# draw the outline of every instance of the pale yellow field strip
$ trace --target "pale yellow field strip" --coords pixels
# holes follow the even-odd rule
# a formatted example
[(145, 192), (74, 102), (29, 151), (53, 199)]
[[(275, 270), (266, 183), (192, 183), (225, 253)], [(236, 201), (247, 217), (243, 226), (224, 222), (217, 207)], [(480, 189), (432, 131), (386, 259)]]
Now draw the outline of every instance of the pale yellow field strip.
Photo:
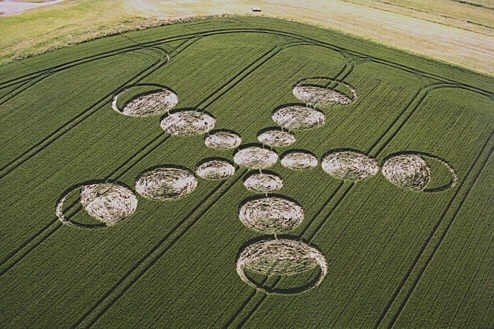
[[(72, 1), (68, 0), (63, 3), (24, 13), (16, 16), (0, 18), (0, 60), (39, 52), (68, 43), (79, 42), (103, 34), (103, 30), (116, 30), (120, 31), (146, 25), (154, 25), (160, 22), (183, 17), (228, 14), (252, 14), (252, 7), (259, 7), (262, 11), (261, 15), (295, 20), (341, 31), (379, 42), (388, 46), (462, 66), (489, 75), (494, 75), (494, 31), (489, 27), (494, 26), (494, 10), (452, 0), (427, 1), (423, 0), (401, 0), (392, 2), (361, 0), (309, 0), (301, 1), (289, 0), (229, 1), (209, 0), (160, 1), (156, 0), (90, 0)], [(469, 2), (489, 7), (490, 1), (477, 1)]]

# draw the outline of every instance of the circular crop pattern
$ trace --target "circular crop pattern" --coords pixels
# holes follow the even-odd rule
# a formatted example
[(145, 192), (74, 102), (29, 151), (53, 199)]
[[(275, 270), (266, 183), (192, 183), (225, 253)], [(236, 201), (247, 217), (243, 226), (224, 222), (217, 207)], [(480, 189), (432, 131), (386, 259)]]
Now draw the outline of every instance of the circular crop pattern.
[(289, 105), (278, 109), (273, 113), (272, 118), (275, 123), (281, 127), (290, 131), (308, 129), (320, 127), (325, 124), (325, 117), (324, 113), (314, 109), (307, 107), (303, 105)]
[[(136, 117), (143, 117), (161, 115), (166, 113), (175, 107), (178, 102), (178, 96), (172, 91), (164, 87), (159, 87), (156, 85), (137, 85), (126, 89), (114, 96), (112, 103), (112, 108), (119, 113), (127, 116)], [(121, 106), (118, 105), (119, 101), (119, 98), (124, 98), (134, 92), (141, 92), (131, 98)]]
[(335, 151), (326, 154), (323, 158), (321, 164), (324, 171), (335, 178), (343, 180), (360, 181), (375, 175), (379, 172), (379, 166), (375, 160), (362, 153), (354, 151)]
[(234, 149), (241, 145), (241, 136), (234, 132), (226, 130), (218, 130), (211, 134), (206, 137), (204, 141), (206, 147), (214, 149)]
[(185, 110), (183, 111), (178, 111), (170, 114), (161, 120), (160, 126), (165, 132), (175, 136), (190, 136), (204, 134), (208, 132), (214, 128), (215, 122), (216, 120), (209, 114), (193, 110)]
[(399, 154), (391, 157), (384, 162), (382, 169), (382, 173), (387, 180), (398, 187), (405, 189), (417, 191), (423, 191), (431, 180), (431, 171), (426, 161), (418, 154)]
[(305, 103), (318, 107), (326, 107), (335, 104), (347, 105), (352, 103), (358, 98), (354, 88), (343, 82), (327, 78), (308, 78), (301, 81), (295, 85), (292, 91), (294, 96)]
[(184, 197), (193, 192), (196, 188), (198, 184), (197, 180), (193, 173), (189, 170), (184, 168), (179, 168), (169, 166), (171, 167), (160, 167), (149, 170), (141, 174), (136, 183), (136, 191), (141, 195), (146, 198), (159, 201), (179, 199)]
[(276, 152), (262, 147), (256, 146), (250, 146), (242, 149), (236, 152), (234, 156), (234, 161), (237, 165), (245, 167), (252, 169), (265, 169), (274, 166), (278, 160), (278, 156)]
[[(241, 280), (250, 286), (267, 293), (280, 294), (300, 293), (316, 287), (321, 284), (328, 272), (328, 266), (325, 256), (317, 249), (301, 241), (289, 239), (275, 239), (273, 240), (262, 240), (249, 245), (242, 250), (237, 260), (236, 270)], [(302, 274), (317, 268), (320, 269), (318, 277), (306, 284), (297, 288), (285, 289), (280, 289), (265, 287), (261, 284), (255, 282), (246, 275), (246, 270), (255, 272), (265, 276), (276, 275), (287, 277)]]
[(254, 173), (248, 176), (244, 181), (244, 185), (247, 189), (255, 192), (264, 193), (268, 193), (280, 190), (283, 186), (283, 182), (281, 177), (272, 173), (268, 173), (262, 172), (264, 173)]
[(196, 170), (196, 175), (204, 179), (211, 180), (221, 180), (229, 178), (235, 174), (235, 168), (229, 161), (222, 159), (210, 159), (205, 161), (204, 161), (199, 164)]
[(304, 212), (302, 207), (295, 202), (282, 197), (273, 197), (262, 197), (249, 200), (243, 203), (239, 210), (239, 219), (246, 227), (256, 231), (268, 234), (283, 233), (293, 230), (300, 225), (304, 218)]
[(289, 169), (295, 170), (315, 168), (318, 164), (318, 159), (311, 153), (307, 151), (288, 151), (282, 155), (281, 160), (281, 165)]
[(289, 132), (278, 129), (270, 129), (260, 133), (257, 137), (258, 141), (263, 144), (272, 147), (286, 147), (292, 145), (296, 140), (295, 136)]
[(74, 191), (79, 190), (80, 203), (87, 214), (101, 223), (106, 227), (113, 226), (122, 220), (131, 216), (136, 210), (138, 201), (134, 193), (129, 189), (122, 185), (114, 183), (96, 183), (79, 186), (71, 189), (60, 199), (56, 207), (56, 214), (60, 221), (67, 225), (83, 228), (95, 228), (99, 225), (84, 224), (73, 222), (65, 217), (63, 207), (66, 199)]

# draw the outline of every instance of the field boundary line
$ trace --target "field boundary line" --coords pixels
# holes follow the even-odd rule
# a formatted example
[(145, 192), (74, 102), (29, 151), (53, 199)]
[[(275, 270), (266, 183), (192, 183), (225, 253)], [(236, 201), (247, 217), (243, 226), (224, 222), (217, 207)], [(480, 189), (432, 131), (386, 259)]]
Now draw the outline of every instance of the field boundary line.
[[(419, 282), (433, 258), (453, 224), (460, 210), (493, 153), (494, 145), (489, 146), (494, 133), (491, 133), (465, 174), (465, 178), (461, 182), (455, 193), (443, 211), (439, 219), (433, 227), (427, 238), (423, 244), (418, 254), (393, 294), (375, 325), (374, 328), (379, 328), (383, 325), (388, 328), (392, 328)], [(395, 314), (390, 314), (400, 295), (405, 294)], [(416, 269), (421, 260), (426, 261), (420, 268)], [(488, 150), (486, 159), (481, 160), (486, 150)], [(475, 173), (474, 169), (481, 162), (479, 170)], [(411, 281), (411, 287), (407, 288), (407, 283)]]
[[(176, 39), (192, 37), (202, 37), (221, 34), (242, 33), (263, 33), (267, 34), (285, 36), (317, 44), (341, 53), (343, 51), (358, 57), (369, 60), (373, 62), (400, 69), (417, 75), (438, 80), (442, 82), (455, 84), (467, 89), (483, 94), (494, 99), (494, 92), (468, 84), (464, 83), (436, 74), (417, 69), (406, 65), (387, 60), (337, 45), (333, 43), (323, 41), (292, 32), (266, 28), (230, 28), (228, 29), (214, 29), (203, 31), (188, 33), (165, 38), (159, 38), (154, 40), (141, 43), (142, 46), (150, 46), (165, 42), (175, 41)], [(63, 66), (68, 64), (66, 63), (39, 71), (38, 73)], [(112, 51), (114, 52), (127, 48), (129, 47), (124, 47)], [(0, 82), (0, 87), (5, 83), (9, 81)], [(110, 53), (108, 51), (103, 53)], [(69, 61), (69, 63), (76, 61)]]

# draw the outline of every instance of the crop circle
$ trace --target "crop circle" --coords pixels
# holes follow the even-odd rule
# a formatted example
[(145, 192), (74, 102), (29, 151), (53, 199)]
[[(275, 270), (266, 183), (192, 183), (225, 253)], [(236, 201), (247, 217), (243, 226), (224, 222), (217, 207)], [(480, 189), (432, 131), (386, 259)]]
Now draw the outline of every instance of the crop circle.
[(253, 169), (265, 169), (274, 166), (278, 160), (278, 156), (276, 152), (259, 146), (249, 146), (241, 149), (237, 151), (234, 155), (234, 161), (237, 165), (248, 168)]
[[(68, 190), (57, 203), (56, 210), (56, 214), (59, 220), (64, 224), (71, 226), (82, 228), (97, 228), (114, 226), (121, 221), (131, 216), (136, 211), (137, 207), (138, 201), (134, 193), (128, 188), (120, 184), (114, 183), (90, 183), (76, 186)], [(79, 200), (82, 207), (87, 214), (98, 221), (99, 224), (84, 224), (72, 221), (65, 216), (63, 207), (64, 203), (72, 192), (79, 191)]]
[(293, 230), (301, 224), (304, 218), (304, 210), (298, 203), (281, 196), (268, 196), (266, 197), (259, 197), (245, 201), (239, 209), (239, 219), (246, 227), (255, 231), (270, 234), (284, 233)]
[(251, 191), (262, 193), (268, 193), (280, 190), (283, 186), (283, 181), (281, 177), (273, 173), (269, 173), (265, 172), (259, 173), (256, 172), (251, 174), (245, 179), (243, 183), (246, 188)]
[(294, 135), (287, 131), (282, 130), (275, 128), (273, 129), (269, 129), (265, 130), (258, 135), (257, 138), (258, 141), (263, 144), (272, 147), (286, 147), (291, 145), (297, 141)]
[[(152, 84), (145, 84), (141, 85), (136, 85), (125, 89), (115, 96), (112, 101), (112, 108), (117, 112), (124, 115), (134, 117), (144, 117), (162, 115), (168, 112), (174, 108), (178, 102), (178, 97), (176, 93), (165, 87)], [(129, 97), (131, 98), (119, 106), (119, 99)], [(133, 93), (137, 93), (136, 95), (132, 96)]]
[(205, 137), (204, 143), (206, 147), (213, 149), (234, 149), (240, 146), (242, 140), (240, 136), (236, 133), (232, 131), (224, 130), (220, 130), (213, 132)]
[(418, 154), (399, 154), (389, 158), (383, 163), (382, 172), (383, 176), (391, 183), (401, 188), (416, 191), (423, 191), (429, 183), (431, 179), (431, 170), (426, 161)]
[(292, 150), (294, 151), (289, 151), (283, 154), (280, 161), (282, 166), (294, 170), (309, 169), (317, 167), (318, 163), (318, 159), (311, 153), (307, 151), (299, 150)]
[(325, 123), (325, 117), (324, 113), (306, 106), (304, 105), (286, 105), (274, 111), (272, 115), (272, 119), (275, 123), (281, 127), (290, 131), (301, 130), (316, 128), (323, 126)]
[(235, 168), (228, 160), (222, 159), (217, 158), (215, 159), (208, 159), (202, 162), (197, 166), (196, 171), (197, 176), (207, 180), (221, 180), (229, 178), (235, 174)]
[(348, 150), (344, 150), (342, 151), (332, 151), (326, 154), (321, 161), (322, 169), (327, 173), (333, 177), (340, 180), (361, 181), (375, 175), (379, 172), (379, 167), (376, 160), (360, 152)]
[[(328, 271), (327, 261), (324, 255), (317, 249), (301, 241), (289, 239), (274, 239), (272, 240), (263, 240), (255, 242), (247, 246), (240, 253), (236, 265), (236, 270), (241, 280), (250, 286), (265, 293), (278, 294), (290, 294), (301, 293), (319, 286), (326, 276)], [(303, 274), (319, 267), (319, 275), (313, 280), (302, 286), (288, 289), (279, 289), (266, 287), (261, 284), (256, 282), (247, 276), (246, 270), (258, 273), (265, 276), (276, 275), (286, 277)]]
[(203, 112), (192, 110), (183, 110), (181, 111), (177, 111), (168, 115), (161, 120), (160, 125), (165, 132), (175, 136), (189, 136), (205, 134), (206, 133), (213, 129), (216, 121), (211, 115)]
[(328, 78), (307, 78), (300, 81), (294, 86), (292, 91), (294, 96), (301, 101), (307, 104), (318, 107), (326, 107), (334, 104), (349, 105), (357, 99), (357, 95), (355, 89), (346, 83)]
[(191, 170), (174, 166), (164, 166), (148, 170), (142, 173), (137, 180), (136, 185), (136, 191), (142, 196), (149, 199), (159, 201), (180, 199), (188, 195), (194, 191), (199, 183)]

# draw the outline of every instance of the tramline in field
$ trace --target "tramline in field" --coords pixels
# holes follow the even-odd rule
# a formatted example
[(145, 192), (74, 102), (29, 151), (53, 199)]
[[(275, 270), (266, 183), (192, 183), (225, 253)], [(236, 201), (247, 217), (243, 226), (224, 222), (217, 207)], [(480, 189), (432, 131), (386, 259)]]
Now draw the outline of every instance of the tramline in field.
[[(493, 213), (491, 202), (494, 101), (491, 79), (313, 27), (271, 19), (254, 17), (213, 19), (161, 27), (90, 42), (0, 68), (0, 109), (4, 114), (1, 130), (5, 135), (0, 166), (0, 190), (4, 212), (0, 270), (3, 318), (12, 328), (72, 327), (77, 328), (157, 327), (219, 328), (416, 327), (490, 327), (494, 321), (486, 315), (490, 296), (487, 278), (493, 253), (489, 243), (489, 214)], [(19, 304), (30, 310), (19, 318)]]

